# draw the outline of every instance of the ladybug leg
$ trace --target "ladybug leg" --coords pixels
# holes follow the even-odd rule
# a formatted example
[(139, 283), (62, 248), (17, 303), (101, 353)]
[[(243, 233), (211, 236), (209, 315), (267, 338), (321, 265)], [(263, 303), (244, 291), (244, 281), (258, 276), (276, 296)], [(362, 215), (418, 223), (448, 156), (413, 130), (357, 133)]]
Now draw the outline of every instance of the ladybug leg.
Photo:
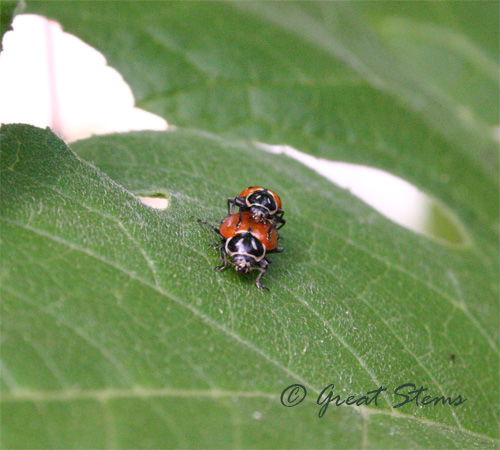
[(228, 262), (225, 251), (224, 252), (224, 248), (221, 244), (220, 249), (220, 255), (222, 263), (223, 264), (214, 268), (215, 271), (220, 271), (224, 269), (228, 264)]
[[(275, 217), (272, 223), (271, 227), (269, 227), (268, 232), (268, 236), (267, 238), (269, 242), (271, 239), (271, 233), (273, 229), (277, 229), (275, 230), (277, 231), (282, 228), (285, 223), (284, 224), (284, 220), (279, 227), (278, 225), (277, 227), (277, 223), (281, 223), (279, 219)], [(279, 240), (279, 237), (278, 238)]]
[(279, 230), (285, 225), (286, 221), (286, 220), (282, 218), (284, 211), (280, 210), (279, 209), (272, 219), (272, 224), (268, 231), (268, 239), (269, 241), (271, 237), (271, 233), (274, 228), (277, 232)]
[(271, 233), (274, 228), (276, 228), (276, 224), (274, 220), (271, 225), (271, 228), (270, 226), (267, 233), (267, 237), (268, 243), (271, 239)]
[(277, 228), (277, 230), (281, 229), (286, 223), (286, 221), (287, 220), (283, 219), (284, 211), (282, 210), (278, 210), (278, 211), (275, 215), (276, 222), (280, 224)]
[(275, 249), (269, 250), (268, 249), (267, 253), (279, 253), (284, 251), (284, 249), (282, 248), (276, 247)]
[(264, 258), (259, 263), (259, 267), (254, 268), (260, 271), (260, 272), (256, 279), (256, 284), (259, 289), (263, 291), (265, 290), (269, 290), (270, 289), (263, 285), (262, 284), (260, 280), (266, 272), (268, 267), (269, 262)]
[(240, 208), (238, 219), (238, 221), (235, 227), (235, 229), (238, 229), (241, 223), (242, 219), (242, 213)]
[(234, 198), (228, 198), (228, 204), (227, 202), (228, 208), (228, 215), (232, 215), (234, 213), (234, 209), (236, 204), (236, 199)]
[(245, 199), (241, 197), (236, 197), (234, 200), (234, 204), (239, 207), (244, 207), (246, 206)]
[(236, 197), (234, 198), (228, 198), (228, 215), (234, 214), (234, 210), (236, 206), (240, 207), (245, 207), (246, 205), (244, 199), (240, 197)]
[(200, 223), (208, 226), (216, 233), (221, 237), (222, 237), (221, 232), (220, 234), (219, 228), (218, 228), (211, 224), (207, 222), (202, 220), (199, 218), (195, 216), (191, 216), (194, 218)]

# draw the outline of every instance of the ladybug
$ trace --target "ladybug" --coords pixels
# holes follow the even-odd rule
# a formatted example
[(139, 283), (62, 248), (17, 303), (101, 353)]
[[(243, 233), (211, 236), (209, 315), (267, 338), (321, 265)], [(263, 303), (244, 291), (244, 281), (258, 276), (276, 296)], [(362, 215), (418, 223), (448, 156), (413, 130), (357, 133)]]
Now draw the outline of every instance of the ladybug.
[(253, 186), (243, 190), (236, 198), (228, 198), (228, 215), (234, 214), (234, 207), (237, 206), (240, 208), (240, 212), (250, 211), (254, 219), (262, 221), (264, 219), (272, 221), (274, 227), (279, 230), (287, 222), (283, 218), (284, 211), (282, 209), (282, 203), (280, 197), (272, 190), (257, 186)]
[[(263, 221), (255, 219), (251, 211), (247, 211), (229, 215), (223, 220), (219, 228), (212, 227), (215, 232), (221, 237), (221, 243), (214, 248), (219, 248), (222, 265), (216, 267), (215, 270), (220, 271), (224, 269), (229, 264), (233, 265), (238, 273), (248, 273), (255, 269), (260, 272), (256, 279), (256, 284), (259, 289), (264, 290), (268, 290), (268, 288), (262, 285), (260, 280), (266, 272), (271, 261), (266, 258), (266, 253), (275, 253), (284, 251), (278, 247), (278, 234), (275, 227), (268, 221)], [(198, 219), (199, 222), (209, 225), (208, 223)], [(228, 260), (228, 255), (232, 260)]]

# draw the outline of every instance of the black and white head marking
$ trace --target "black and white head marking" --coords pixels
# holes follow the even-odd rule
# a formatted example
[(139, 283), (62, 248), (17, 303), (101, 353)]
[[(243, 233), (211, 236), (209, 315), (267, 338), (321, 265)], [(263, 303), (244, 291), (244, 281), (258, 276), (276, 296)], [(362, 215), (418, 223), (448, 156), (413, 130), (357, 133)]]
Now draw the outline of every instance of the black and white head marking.
[(261, 215), (272, 215), (276, 213), (278, 209), (278, 206), (273, 195), (266, 190), (263, 191), (257, 191), (249, 195), (246, 199), (246, 206), (253, 211), (256, 212), (258, 211), (266, 214)]
[(246, 232), (237, 235), (226, 240), (225, 247), (226, 253), (235, 260), (236, 257), (243, 256), (249, 261), (253, 262), (254, 264), (262, 260), (265, 256), (266, 251), (264, 245), (254, 236), (250, 232)]

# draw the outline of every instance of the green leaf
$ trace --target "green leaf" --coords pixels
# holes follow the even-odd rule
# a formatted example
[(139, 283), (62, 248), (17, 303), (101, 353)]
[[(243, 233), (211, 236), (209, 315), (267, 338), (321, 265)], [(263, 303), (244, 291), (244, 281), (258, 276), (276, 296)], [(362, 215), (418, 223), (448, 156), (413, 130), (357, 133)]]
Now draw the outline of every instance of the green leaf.
[(0, 38), (1, 50), (3, 50), (3, 37), (6, 32), (12, 29), (11, 25), (13, 18), (15, 15), (15, 11), (18, 6), (18, 2), (16, 1), (5, 0), (1, 0), (0, 5)]
[[(169, 123), (209, 131), (215, 134), (185, 129), (161, 133), (135, 133), (89, 139), (71, 145), (85, 163), (49, 132), (21, 125), (2, 129), (2, 446), (6, 448), (146, 448), (182, 447), (295, 448), (499, 448), (498, 324), (498, 151), (491, 127), (498, 125), (498, 10), (494, 2), (233, 2), (99, 2), (27, 2), (29, 11), (47, 14), (100, 50), (131, 85), (140, 106), (165, 116)], [(379, 167), (412, 182), (453, 212), (468, 237), (466, 245), (453, 246), (415, 234), (388, 221), (356, 198), (284, 156), (264, 152), (247, 141), (290, 145), (321, 157)], [(212, 272), (219, 255), (207, 245), (217, 236), (191, 218), (192, 214), (215, 223), (225, 216), (225, 199), (256, 183), (276, 190), (283, 199), (288, 225), (281, 231), (285, 252), (276, 256), (264, 282), (272, 291), (263, 294), (254, 287), (255, 276), (239, 277), (234, 271)], [(387, 386), (377, 405), (330, 407), (320, 420), (316, 397), (330, 382), (343, 398)], [(462, 405), (393, 406), (403, 400), (393, 390), (406, 382), (429, 388), (425, 395), (468, 398)], [(281, 391), (296, 382), (308, 388), (307, 400), (292, 409), (280, 405)], [(171, 205), (164, 211), (151, 210), (129, 194), (166, 195)]]
[[(87, 1), (74, 2), (28, 1), (28, 9), (59, 20), (63, 26), (103, 52), (112, 66), (117, 68), (131, 86), (139, 105), (163, 116), (175, 124), (291, 145), (332, 159), (337, 156), (331, 147), (342, 147), (342, 158), (356, 161), (363, 155), (408, 145), (408, 150), (432, 155), (436, 149), (418, 146), (423, 137), (436, 134), (452, 142), (469, 160), (494, 176), (497, 172), (492, 160), (497, 157), (496, 144), (492, 144), (490, 126), (499, 124), (498, 96), (499, 12), (495, 2), (414, 2), (403, 8), (399, 2), (287, 2), (286, 6), (276, 2), (147, 2), (106, 2), (95, 8)], [(394, 124), (403, 130), (386, 142), (377, 134), (379, 126), (394, 130)], [(472, 86), (476, 94), (464, 98), (462, 93)], [(363, 125), (373, 133), (359, 133), (354, 127)], [(436, 49), (428, 44), (429, 40), (442, 45)], [(380, 165), (375, 158), (370, 164)], [(400, 172), (405, 177), (413, 175)]]
[[(132, 87), (139, 105), (166, 118), (170, 123), (207, 130), (223, 135), (276, 144), (286, 144), (321, 157), (377, 167), (403, 178), (439, 200), (468, 224), (482, 250), (497, 262), (499, 205), (498, 198), (498, 143), (493, 138), (493, 126), (500, 122), (498, 70), (499, 41), (498, 10), (494, 2), (414, 2), (402, 8), (400, 2), (289, 2), (285, 6), (276, 2), (164, 2), (106, 2), (95, 9), (87, 2), (44, 2), (27, 2), (30, 11), (43, 13), (60, 21), (67, 30), (72, 31), (103, 52), (112, 66), (118, 68)], [(428, 43), (442, 43), (438, 49)]]
[[(23, 125), (2, 126), (2, 431), (3, 448), (134, 448), (197, 447), (414, 448), (494, 448), (498, 445), (496, 408), (498, 352), (494, 335), (496, 313), (492, 279), (475, 247), (455, 248), (426, 239), (392, 224), (351, 195), (288, 158), (192, 131), (134, 133), (89, 139), (73, 144), (82, 157), (97, 164), (109, 176), (77, 157), (52, 132)], [(273, 186), (284, 200), (288, 222), (282, 233), (285, 252), (276, 256), (265, 281), (272, 291), (262, 293), (253, 285), (254, 276), (240, 277), (233, 271), (213, 272), (219, 256), (208, 244), (217, 236), (190, 217), (194, 214), (215, 222), (225, 215), (224, 198), (251, 183)], [(463, 405), (390, 408), (403, 400), (392, 392), (405, 382), (428, 388), (430, 395), (468, 398)], [(315, 399), (330, 382), (343, 398), (386, 387), (376, 406), (330, 406), (322, 420)], [(168, 210), (158, 211), (143, 205), (111, 178), (137, 194), (164, 192), (171, 202)], [(284, 408), (279, 401), (282, 390), (298, 382), (310, 392), (306, 401), (294, 408)]]

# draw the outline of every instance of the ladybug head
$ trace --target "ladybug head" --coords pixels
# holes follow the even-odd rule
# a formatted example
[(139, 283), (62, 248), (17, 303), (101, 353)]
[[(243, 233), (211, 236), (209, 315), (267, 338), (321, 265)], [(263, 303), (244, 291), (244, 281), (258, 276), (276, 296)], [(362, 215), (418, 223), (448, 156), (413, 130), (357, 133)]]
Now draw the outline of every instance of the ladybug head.
[(246, 198), (246, 205), (254, 214), (255, 219), (257, 214), (260, 217), (266, 217), (277, 212), (278, 206), (272, 194), (264, 189), (265, 190), (258, 191), (251, 194)]
[(252, 270), (253, 260), (250, 258), (244, 255), (238, 255), (233, 257), (233, 264), (237, 273), (248, 273)]
[(266, 218), (269, 214), (269, 210), (266, 208), (259, 205), (254, 205), (249, 209), (251, 210), (253, 219), (260, 221), (264, 218)]
[(238, 273), (249, 273), (254, 268), (255, 264), (264, 258), (265, 254), (265, 246), (249, 231), (237, 235), (227, 240), (225, 247), (226, 252), (232, 259), (231, 263), (235, 268)]

